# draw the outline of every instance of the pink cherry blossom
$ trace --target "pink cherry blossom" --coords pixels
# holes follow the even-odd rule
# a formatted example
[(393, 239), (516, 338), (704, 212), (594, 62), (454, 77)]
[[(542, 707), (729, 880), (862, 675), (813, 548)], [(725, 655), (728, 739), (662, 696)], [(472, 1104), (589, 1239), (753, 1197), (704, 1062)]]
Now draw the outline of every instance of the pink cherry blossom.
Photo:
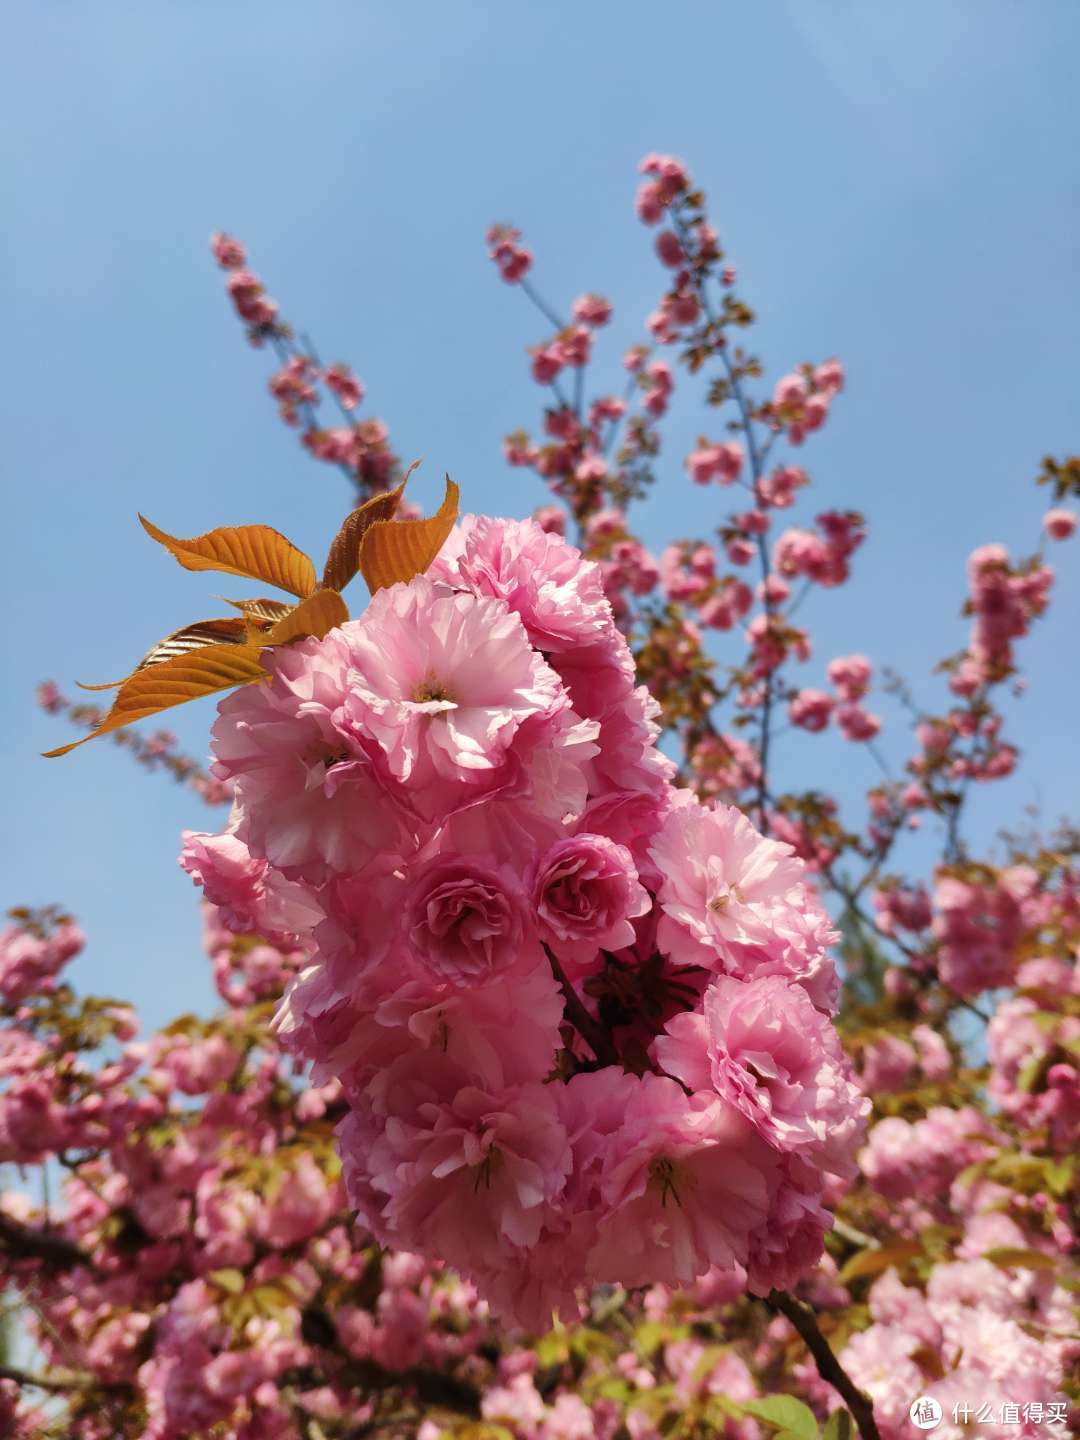
[(794, 1151), (836, 1174), (854, 1175), (853, 1153), (870, 1107), (854, 1081), (831, 1020), (816, 1009), (803, 988), (776, 975), (744, 981), (721, 975), (711, 982), (704, 996), (703, 1013), (689, 1012), (669, 1021), (665, 1034), (657, 1039), (654, 1050), (665, 1071), (696, 1091), (713, 1090), (747, 1117), (767, 1142), (783, 1151)]
[(234, 783), (238, 809), (235, 834), (255, 858), (264, 859), (289, 876), (322, 878), (329, 870), (356, 870), (385, 853), (402, 853), (411, 845), (408, 822), (387, 798), (371, 760), (361, 744), (342, 727), (344, 704), (351, 685), (349, 648), (340, 630), (320, 641), (304, 640), (274, 651), (268, 662), (269, 682), (241, 688), (221, 702), (213, 732), (214, 776)]
[(557, 717), (570, 706), (557, 676), (531, 648), (521, 621), (502, 600), (468, 593), (453, 593), (423, 577), (378, 591), (361, 619), (347, 624), (340, 633), (348, 655), (347, 690), (339, 718), (356, 750), (371, 756), (395, 796), (427, 820), (447, 816), (517, 782), (523, 759), (547, 738)]
[(799, 905), (804, 874), (801, 864), (792, 858), (791, 847), (762, 837), (739, 811), (727, 806), (704, 806), (682, 791), (650, 847), (651, 857), (664, 878), (658, 900), (662, 912), (657, 941), (676, 963), (729, 971), (739, 963), (740, 947), (766, 942), (773, 936), (778, 915)]
[(516, 967), (524, 969), (536, 962), (535, 941), (531, 939), (533, 929), (524, 892), (510, 869), (450, 856), (435, 860), (412, 873), (405, 903), (405, 927), (415, 964), (425, 975), (458, 987), (483, 985)]
[(532, 884), (532, 900), (542, 936), (564, 960), (575, 966), (591, 962), (601, 949), (618, 950), (635, 942), (635, 932), (631, 921), (649, 911), (651, 900), (639, 881), (630, 850), (602, 835), (582, 832), (558, 842), (538, 861)]
[(1047, 512), (1043, 518), (1043, 527), (1046, 534), (1052, 539), (1059, 541), (1070, 538), (1076, 529), (1077, 517), (1075, 512), (1062, 508), (1056, 508)]

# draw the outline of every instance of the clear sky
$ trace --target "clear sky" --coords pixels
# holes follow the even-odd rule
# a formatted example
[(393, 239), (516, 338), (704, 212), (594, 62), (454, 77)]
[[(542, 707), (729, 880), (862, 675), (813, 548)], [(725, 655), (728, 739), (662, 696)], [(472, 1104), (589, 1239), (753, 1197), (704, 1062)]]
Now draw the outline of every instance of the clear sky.
[[(246, 347), (205, 246), (217, 227), (239, 235), (287, 316), (311, 331), (325, 357), (351, 360), (404, 458), (426, 457), (413, 497), (430, 503), (449, 468), (472, 509), (523, 515), (543, 498), (538, 482), (502, 464), (500, 437), (539, 413), (524, 349), (545, 327), (486, 260), (482, 234), (493, 219), (520, 224), (537, 256), (536, 282), (561, 307), (586, 288), (608, 294), (617, 311), (593, 372), (598, 389), (619, 383), (618, 358), (657, 299), (663, 277), (631, 208), (638, 158), (656, 148), (689, 161), (761, 322), (755, 335), (772, 379), (803, 359), (843, 356), (850, 380), (825, 431), (804, 449), (821, 504), (860, 507), (871, 521), (853, 584), (804, 607), (817, 644), (803, 683), (820, 684), (829, 657), (861, 649), (905, 672), (929, 704), (940, 696), (928, 666), (962, 644), (963, 558), (976, 543), (1018, 537), (1032, 546), (1045, 500), (1029, 483), (1043, 454), (1077, 449), (1080, 390), (1079, 117), (1074, 97), (1080, 9), (1072, 0), (764, 0), (760, 3), (597, 3), (185, 1), (39, 3), (9, 10), (0, 99), (7, 217), (3, 229), (5, 555), (4, 904), (63, 901), (86, 925), (91, 944), (74, 972), (81, 986), (134, 999), (153, 1023), (211, 1002), (193, 886), (174, 864), (181, 827), (205, 828), (215, 815), (165, 777), (147, 776), (108, 741), (50, 763), (37, 756), (67, 734), (32, 704), (36, 680), (114, 679), (160, 634), (214, 611), (215, 578), (184, 573), (137, 528), (136, 509), (177, 535), (261, 519), (320, 554), (348, 502), (346, 482), (301, 454), (264, 391), (268, 360)], [(985, 838), (1033, 804), (1049, 822), (1078, 805), (1080, 549), (1057, 548), (1056, 613), (1024, 647), (1032, 689), (1015, 708), (1011, 731), (1027, 752), (1021, 778), (979, 792), (972, 824)], [(709, 529), (720, 495), (690, 487), (680, 462), (704, 422), (684, 384), (641, 531), (651, 545)], [(852, 803), (875, 775), (869, 756), (833, 737), (783, 739), (780, 779), (806, 780), (805, 758)], [(192, 752), (204, 754), (212, 701), (164, 717)], [(907, 753), (898, 722), (881, 741), (894, 764)]]

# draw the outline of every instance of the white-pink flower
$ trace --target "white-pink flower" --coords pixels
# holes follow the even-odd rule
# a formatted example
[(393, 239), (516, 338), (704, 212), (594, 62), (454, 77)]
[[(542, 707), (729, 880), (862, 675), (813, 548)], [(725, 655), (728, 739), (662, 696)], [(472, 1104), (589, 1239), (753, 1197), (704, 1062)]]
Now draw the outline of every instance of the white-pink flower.
[(688, 792), (680, 792), (648, 851), (663, 879), (658, 901), (662, 912), (657, 942), (675, 963), (729, 971), (738, 966), (740, 947), (767, 944), (774, 933), (777, 916), (799, 904), (804, 870), (790, 846), (763, 837), (737, 808), (723, 805), (704, 806)]
[(414, 842), (401, 809), (386, 796), (364, 747), (339, 724), (349, 685), (349, 649), (339, 629), (320, 640), (306, 639), (274, 650), (266, 661), (270, 680), (240, 688), (221, 702), (213, 730), (214, 777), (234, 781), (237, 806), (235, 832), (254, 857), (263, 858), (290, 877), (320, 881), (332, 874), (358, 871), (377, 857), (408, 852)]
[(374, 756), (394, 795), (426, 820), (441, 819), (485, 797), (509, 789), (519, 780), (523, 761), (542, 743), (555, 718), (570, 707), (557, 675), (531, 647), (521, 621), (502, 600), (453, 591), (422, 576), (378, 591), (362, 618), (341, 628), (348, 651), (348, 692), (344, 700), (342, 723), (355, 746)]

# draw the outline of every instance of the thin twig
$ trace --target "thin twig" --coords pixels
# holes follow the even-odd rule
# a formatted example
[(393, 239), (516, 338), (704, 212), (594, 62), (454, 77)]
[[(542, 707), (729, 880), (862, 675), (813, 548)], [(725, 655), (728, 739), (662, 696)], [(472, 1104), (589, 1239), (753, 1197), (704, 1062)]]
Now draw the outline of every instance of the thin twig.
[(842, 1238), (852, 1244), (865, 1249), (880, 1249), (881, 1242), (869, 1235), (844, 1221), (839, 1216), (833, 1216), (832, 1230)]
[(8, 1365), (0, 1365), (0, 1379), (10, 1380), (22, 1387), (40, 1389), (52, 1393), (64, 1393), (75, 1390), (80, 1391), (99, 1389), (108, 1390), (131, 1389), (128, 1384), (121, 1382), (103, 1382), (91, 1373), (58, 1370), (41, 1373), (28, 1371)]
[(542, 298), (527, 279), (523, 278), (517, 282), (521, 290), (541, 312), (557, 331), (561, 332), (567, 328), (566, 322), (559, 317), (555, 312)]

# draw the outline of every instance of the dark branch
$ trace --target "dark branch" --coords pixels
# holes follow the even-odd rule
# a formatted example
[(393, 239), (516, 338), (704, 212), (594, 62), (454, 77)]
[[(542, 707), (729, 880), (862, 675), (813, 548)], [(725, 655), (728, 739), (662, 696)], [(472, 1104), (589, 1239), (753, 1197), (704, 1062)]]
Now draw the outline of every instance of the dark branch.
[(16, 1367), (0, 1365), (0, 1379), (10, 1380), (22, 1387), (39, 1389), (51, 1393), (67, 1393), (73, 1391), (102, 1390), (129, 1390), (131, 1386), (120, 1382), (103, 1382), (90, 1373), (60, 1370), (56, 1370), (40, 1373), (26, 1371)]
[(819, 1375), (839, 1393), (849, 1410), (863, 1440), (880, 1440), (870, 1398), (856, 1387), (840, 1364), (818, 1326), (813, 1309), (786, 1292), (773, 1290), (765, 1301), (768, 1306), (788, 1319), (803, 1340), (814, 1359)]
[(27, 1226), (0, 1212), (0, 1257), (16, 1259), (37, 1259), (54, 1268), (65, 1269), (81, 1266), (94, 1271), (97, 1267), (91, 1257), (75, 1243), (56, 1233)]
[(553, 973), (561, 988), (565, 1002), (565, 1014), (567, 1019), (591, 1048), (597, 1061), (604, 1065), (614, 1065), (620, 1062), (610, 1037), (601, 1023), (592, 1017), (577, 994), (551, 949), (545, 944), (544, 948), (549, 960)]

